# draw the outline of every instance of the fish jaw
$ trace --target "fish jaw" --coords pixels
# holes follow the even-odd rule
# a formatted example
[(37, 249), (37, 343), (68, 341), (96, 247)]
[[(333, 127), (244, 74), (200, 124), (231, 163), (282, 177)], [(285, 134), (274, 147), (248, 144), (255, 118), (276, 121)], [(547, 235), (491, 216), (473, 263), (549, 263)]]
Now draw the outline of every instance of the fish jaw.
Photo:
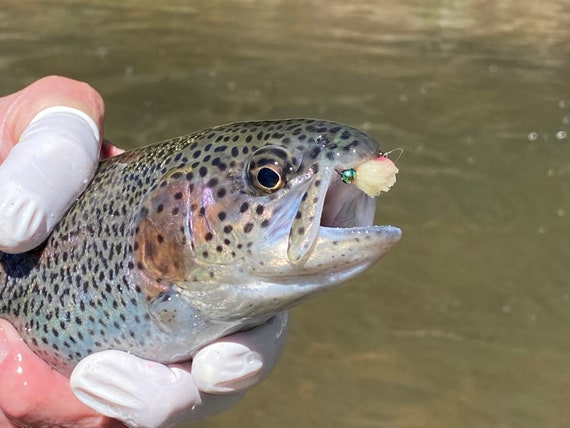
[[(323, 288), (338, 284), (352, 278), (370, 267), (382, 258), (401, 238), (401, 229), (393, 226), (371, 226), (367, 227), (336, 228), (326, 227), (321, 227), (316, 245), (313, 254), (304, 266), (305, 278), (310, 278), (311, 274), (317, 278), (312, 287)], [(323, 275), (323, 266), (327, 266), (327, 275)]]
[(274, 243), (272, 250), (267, 250), (263, 260), (248, 266), (237, 277), (241, 279), (218, 285), (208, 291), (208, 298), (201, 292), (199, 300), (192, 297), (192, 287), (185, 287), (182, 293), (187, 295), (197, 313), (206, 314), (208, 319), (226, 322), (238, 322), (244, 326), (248, 320), (263, 319), (281, 311), (286, 310), (311, 297), (338, 285), (358, 275), (379, 261), (401, 238), (401, 229), (391, 226), (370, 226), (345, 228), (320, 227), (318, 237), (310, 255), (301, 268), (297, 265), (292, 265), (281, 257), (274, 256), (287, 250), (287, 241), (282, 239)]
[[(238, 300), (249, 301), (249, 316), (257, 316), (266, 311), (271, 312), (287, 309), (314, 295), (338, 285), (358, 275), (376, 263), (401, 239), (402, 233), (400, 228), (389, 225), (372, 225), (378, 200), (359, 192), (350, 199), (345, 192), (348, 187), (338, 187), (342, 192), (334, 191), (335, 183), (328, 190), (327, 198), (320, 211), (320, 218), (315, 218), (316, 237), (301, 262), (282, 257), (284, 252), (291, 253), (291, 241), (281, 236), (277, 236), (265, 244), (266, 251), (263, 260), (249, 265), (246, 271), (249, 277), (254, 279), (252, 289), (240, 288)], [(248, 297), (250, 293), (254, 298)]]

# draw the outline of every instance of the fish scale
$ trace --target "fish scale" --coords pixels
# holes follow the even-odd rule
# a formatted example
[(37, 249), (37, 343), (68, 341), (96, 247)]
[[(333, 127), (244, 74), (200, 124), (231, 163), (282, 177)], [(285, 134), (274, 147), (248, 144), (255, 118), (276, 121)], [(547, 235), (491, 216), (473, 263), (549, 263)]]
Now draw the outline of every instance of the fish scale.
[[(69, 210), (43, 245), (29, 252), (15, 255), (0, 252), (0, 316), (13, 324), (33, 351), (56, 369), (67, 376), (78, 361), (91, 353), (107, 349), (118, 349), (164, 363), (187, 361), (200, 347), (231, 332), (257, 325), (318, 291), (348, 279), (377, 261), (400, 237), (399, 228), (354, 224), (350, 227), (320, 224), (320, 215), (329, 186), (338, 181), (343, 168), (353, 168), (379, 155), (380, 149), (371, 138), (359, 130), (332, 122), (308, 119), (237, 123), (216, 127), (135, 150), (102, 161), (91, 183)], [(356, 195), (345, 204), (370, 208), (370, 199), (354, 186), (341, 185)]]

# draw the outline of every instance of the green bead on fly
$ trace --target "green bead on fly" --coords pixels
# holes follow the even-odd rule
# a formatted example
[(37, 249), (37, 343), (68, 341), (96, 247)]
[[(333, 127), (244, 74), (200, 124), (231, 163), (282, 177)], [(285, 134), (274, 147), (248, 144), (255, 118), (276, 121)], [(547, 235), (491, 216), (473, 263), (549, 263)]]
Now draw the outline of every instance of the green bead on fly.
[(356, 172), (354, 169), (350, 168), (351, 169), (346, 169), (341, 172), (341, 178), (344, 183), (349, 184), (350, 184), (355, 180), (356, 176)]

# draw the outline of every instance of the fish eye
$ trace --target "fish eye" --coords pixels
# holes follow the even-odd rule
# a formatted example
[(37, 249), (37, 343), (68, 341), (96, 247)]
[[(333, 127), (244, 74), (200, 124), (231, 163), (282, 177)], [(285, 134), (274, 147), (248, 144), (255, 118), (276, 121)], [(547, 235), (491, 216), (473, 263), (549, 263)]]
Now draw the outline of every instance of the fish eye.
[(249, 183), (251, 187), (264, 193), (273, 193), (286, 186), (288, 180), (288, 176), (296, 171), (299, 167), (303, 155), (276, 145), (267, 145), (258, 149), (252, 154), (247, 163), (245, 171)]
[(251, 171), (251, 175), (253, 179), (254, 186), (263, 191), (268, 192), (274, 192), (278, 190), (283, 186), (285, 181), (281, 169), (276, 165), (265, 165), (258, 167)]

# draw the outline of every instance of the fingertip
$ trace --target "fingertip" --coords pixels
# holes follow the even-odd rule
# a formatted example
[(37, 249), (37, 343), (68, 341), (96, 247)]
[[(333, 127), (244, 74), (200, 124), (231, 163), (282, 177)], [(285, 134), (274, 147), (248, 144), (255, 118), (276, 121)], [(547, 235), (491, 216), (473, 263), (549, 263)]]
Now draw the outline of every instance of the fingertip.
[(288, 319), (288, 314), (284, 312), (279, 314), (260, 326), (228, 336), (201, 349), (193, 359), (192, 372), (196, 384), (201, 391), (216, 394), (223, 394), (235, 391), (241, 391), (263, 380), (270, 372), (276, 363), (285, 343)]
[(143, 359), (121, 351), (110, 350), (96, 353), (84, 358), (75, 368), (70, 379), (71, 389), (78, 399), (98, 412), (133, 426), (148, 427), (175, 426), (170, 420), (188, 409), (191, 412), (201, 404), (200, 394), (193, 382), (191, 373), (182, 365), (168, 366)]
[(192, 373), (195, 384), (201, 391), (216, 394), (222, 394), (239, 391), (247, 388), (258, 382), (262, 374), (263, 360), (261, 355), (242, 344), (224, 341), (220, 341), (207, 346), (198, 352), (192, 362)]
[(13, 181), (7, 180), (3, 180), (0, 184), (1, 193), (0, 194), (0, 250), (12, 254), (28, 251), (38, 246), (47, 236), (49, 232), (47, 228), (45, 216), (36, 199), (28, 193), (22, 192), (19, 185)]

